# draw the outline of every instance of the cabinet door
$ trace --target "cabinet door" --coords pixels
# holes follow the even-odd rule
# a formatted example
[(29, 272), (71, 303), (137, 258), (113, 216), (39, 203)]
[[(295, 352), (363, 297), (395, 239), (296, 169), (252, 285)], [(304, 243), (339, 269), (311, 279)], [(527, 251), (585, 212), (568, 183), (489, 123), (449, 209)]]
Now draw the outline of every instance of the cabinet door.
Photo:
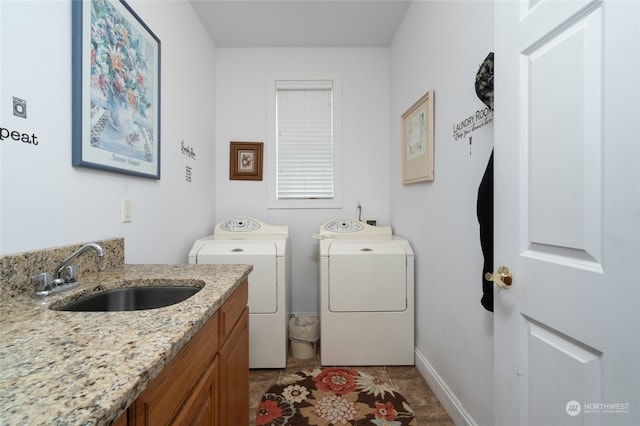
[(218, 316), (214, 315), (191, 340), (151, 383), (145, 389), (130, 408), (133, 412), (134, 424), (138, 426), (156, 426), (169, 425), (200, 381), (204, 373), (211, 364), (215, 356), (218, 345)]
[(222, 306), (219, 311), (220, 320), (219, 321), (220, 326), (219, 335), (219, 345), (222, 346), (223, 342), (227, 340), (233, 328), (247, 306), (248, 304), (248, 282), (246, 279), (237, 289), (233, 294)]
[(219, 375), (219, 357), (216, 357), (181, 410), (172, 423), (173, 425), (180, 426), (186, 425), (193, 426), (218, 426), (218, 397)]
[(220, 366), (220, 390), (219, 394), (220, 408), (219, 424), (227, 426), (247, 424), (249, 400), (249, 348), (248, 325), (248, 309), (246, 306), (238, 321), (220, 350), (219, 354)]
[(126, 426), (129, 424), (128, 421), (128, 410), (126, 411), (120, 415), (120, 417), (115, 420), (112, 424), (111, 426)]

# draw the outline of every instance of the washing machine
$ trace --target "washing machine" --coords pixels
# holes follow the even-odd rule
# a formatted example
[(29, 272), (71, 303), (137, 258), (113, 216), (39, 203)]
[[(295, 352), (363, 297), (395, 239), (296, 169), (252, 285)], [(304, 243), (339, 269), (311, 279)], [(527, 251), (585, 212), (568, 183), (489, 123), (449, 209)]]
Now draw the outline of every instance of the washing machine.
[(213, 235), (197, 240), (193, 245), (189, 255), (189, 264), (253, 264), (253, 270), (248, 277), (249, 289), (249, 334), (250, 368), (282, 368), (286, 367), (288, 341), (287, 334), (290, 309), (290, 250), (288, 226), (278, 226), (267, 224), (251, 217), (234, 217), (216, 225)]
[(322, 365), (350, 366), (365, 365), (414, 365), (414, 253), (408, 241), (392, 234), (391, 228), (372, 226), (351, 218), (338, 218), (321, 225), (315, 237), (319, 239), (320, 265), (320, 349)]

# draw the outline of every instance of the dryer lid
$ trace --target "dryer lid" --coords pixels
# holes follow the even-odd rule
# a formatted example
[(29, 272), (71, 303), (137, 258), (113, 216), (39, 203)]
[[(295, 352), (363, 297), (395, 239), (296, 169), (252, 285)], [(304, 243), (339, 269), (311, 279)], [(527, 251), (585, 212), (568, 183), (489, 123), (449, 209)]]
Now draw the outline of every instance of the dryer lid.
[(334, 242), (329, 245), (328, 256), (347, 255), (375, 255), (396, 254), (407, 255), (406, 250), (399, 243), (392, 241), (372, 241), (346, 241)]
[(234, 255), (240, 256), (249, 254), (254, 255), (277, 256), (277, 246), (272, 241), (258, 242), (243, 240), (234, 241), (233, 239), (228, 241), (215, 241), (202, 245), (196, 254), (198, 258), (205, 256)]

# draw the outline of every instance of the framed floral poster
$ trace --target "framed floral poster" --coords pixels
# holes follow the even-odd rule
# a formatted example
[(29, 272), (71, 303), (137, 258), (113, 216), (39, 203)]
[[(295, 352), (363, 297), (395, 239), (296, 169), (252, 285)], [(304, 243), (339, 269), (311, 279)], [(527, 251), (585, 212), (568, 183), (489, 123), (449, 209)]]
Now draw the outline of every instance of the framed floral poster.
[(121, 0), (73, 0), (72, 5), (73, 104), (72, 145), (72, 165), (88, 167), (156, 179), (160, 179), (160, 41), (128, 4)]
[(429, 91), (424, 95), (402, 115), (402, 132), (401, 145), (402, 165), (402, 183), (405, 184), (426, 181), (433, 181), (434, 177), (434, 96), (433, 91)]
[(230, 142), (230, 180), (262, 180), (263, 146), (263, 142)]

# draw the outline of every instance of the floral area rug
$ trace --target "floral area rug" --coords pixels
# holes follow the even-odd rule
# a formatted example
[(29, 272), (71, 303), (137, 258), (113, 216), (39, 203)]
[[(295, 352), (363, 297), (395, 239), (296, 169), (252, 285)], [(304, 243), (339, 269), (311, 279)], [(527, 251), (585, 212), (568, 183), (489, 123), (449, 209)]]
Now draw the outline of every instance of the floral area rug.
[(256, 413), (256, 426), (340, 425), (416, 426), (417, 422), (413, 411), (403, 396), (387, 383), (359, 371), (345, 368), (323, 368), (307, 372), (299, 372), (283, 377), (279, 382), (268, 389), (263, 396)]

